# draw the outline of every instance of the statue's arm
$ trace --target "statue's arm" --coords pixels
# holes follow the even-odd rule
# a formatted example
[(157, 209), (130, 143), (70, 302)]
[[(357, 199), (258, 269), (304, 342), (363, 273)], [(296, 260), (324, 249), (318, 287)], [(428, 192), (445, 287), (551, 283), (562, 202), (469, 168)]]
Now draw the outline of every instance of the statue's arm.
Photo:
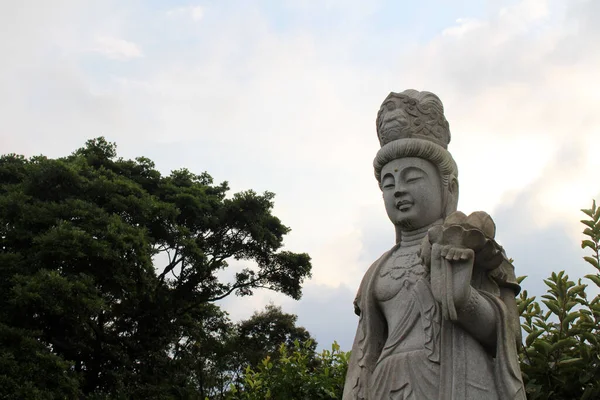
[(443, 297), (450, 294), (453, 300), (453, 306), (456, 311), (456, 321), (469, 333), (483, 345), (491, 350), (496, 348), (496, 321), (499, 317), (490, 301), (471, 285), (474, 263), (474, 253), (471, 249), (439, 244), (432, 244), (432, 276), (440, 276), (439, 270), (448, 266), (450, 270), (446, 279), (451, 279), (451, 293), (444, 293), (448, 286), (442, 284), (437, 286), (443, 290), (437, 290), (433, 293), (437, 300), (443, 303)]
[(495, 309), (488, 299), (481, 294), (478, 290), (469, 285), (469, 296), (463, 304), (457, 304), (457, 314), (460, 325), (484, 346), (489, 349), (495, 349), (497, 342), (497, 326), (496, 319), (500, 317), (497, 314)]

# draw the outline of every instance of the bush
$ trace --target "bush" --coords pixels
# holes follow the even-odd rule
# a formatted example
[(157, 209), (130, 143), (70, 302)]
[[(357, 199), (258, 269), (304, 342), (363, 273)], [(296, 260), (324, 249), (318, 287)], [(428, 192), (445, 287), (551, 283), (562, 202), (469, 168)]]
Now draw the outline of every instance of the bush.
[[(520, 356), (522, 372), (529, 400), (544, 399), (596, 399), (600, 397), (600, 294), (590, 300), (586, 293), (587, 284), (582, 283), (581, 279), (573, 282), (563, 270), (551, 275), (545, 282), (548, 288), (541, 305), (532, 297), (528, 297), (527, 291), (522, 292), (518, 301), (520, 314), (523, 319), (522, 327), (527, 334)], [(584, 277), (600, 288), (600, 253), (600, 209), (594, 201), (591, 209), (582, 210), (588, 218), (581, 221), (586, 227), (583, 232), (587, 239), (582, 241), (582, 249), (590, 248), (592, 255), (583, 257), (597, 272)]]
[(284, 343), (280, 346), (278, 359), (273, 361), (267, 356), (256, 369), (246, 368), (243, 378), (243, 386), (239, 389), (232, 387), (231, 400), (262, 400), (266, 399), (279, 400), (295, 400), (342, 399), (343, 387), (350, 353), (341, 351), (339, 346), (335, 341), (330, 350), (324, 350), (320, 353), (314, 353), (311, 341), (307, 341), (303, 343), (296, 341), (290, 351)]

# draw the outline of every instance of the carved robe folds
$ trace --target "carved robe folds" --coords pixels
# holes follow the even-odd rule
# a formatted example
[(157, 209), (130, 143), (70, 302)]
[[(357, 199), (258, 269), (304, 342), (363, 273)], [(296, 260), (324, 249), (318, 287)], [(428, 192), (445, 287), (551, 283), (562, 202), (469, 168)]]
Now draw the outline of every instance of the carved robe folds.
[[(375, 262), (365, 274), (355, 301), (355, 310), (360, 317), (348, 370), (343, 400), (419, 399), (458, 400), (466, 399), (481, 400), (505, 399), (526, 400), (517, 361), (514, 326), (510, 321), (516, 317), (509, 312), (499, 296), (501, 286), (513, 289), (517, 286), (512, 266), (505, 262), (500, 268), (494, 292), (479, 291), (493, 305), (497, 314), (497, 344), (495, 349), (486, 349), (457, 324), (442, 318), (440, 308), (434, 299), (427, 276), (418, 277), (405, 297), (398, 312), (403, 314), (400, 323), (389, 331), (376, 296), (375, 285), (381, 270), (389, 260), (391, 255), (400, 245), (397, 245)], [(420, 348), (404, 348), (400, 345), (403, 340), (409, 340), (412, 333), (422, 338)]]

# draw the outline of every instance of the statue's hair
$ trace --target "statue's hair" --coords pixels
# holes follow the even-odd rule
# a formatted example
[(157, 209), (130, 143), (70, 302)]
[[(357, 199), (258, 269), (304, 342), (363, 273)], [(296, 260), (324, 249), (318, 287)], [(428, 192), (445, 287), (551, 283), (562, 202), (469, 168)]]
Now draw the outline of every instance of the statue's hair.
[(433, 163), (438, 169), (443, 179), (447, 180), (451, 177), (458, 178), (458, 168), (452, 156), (447, 150), (436, 144), (427, 140), (415, 138), (411, 138), (392, 141), (384, 145), (378, 152), (373, 163), (375, 176), (381, 186), (381, 171), (384, 166), (391, 161), (399, 158), (414, 157), (425, 159)]

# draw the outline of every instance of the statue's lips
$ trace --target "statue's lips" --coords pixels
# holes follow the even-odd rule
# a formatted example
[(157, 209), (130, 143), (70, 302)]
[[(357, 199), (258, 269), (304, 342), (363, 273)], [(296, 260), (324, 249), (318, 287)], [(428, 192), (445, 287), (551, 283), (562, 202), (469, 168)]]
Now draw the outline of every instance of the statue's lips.
[(388, 140), (393, 140), (398, 139), (409, 134), (409, 130), (405, 127), (397, 123), (392, 124), (387, 124), (382, 127), (380, 131), (380, 135)]
[(413, 202), (407, 200), (403, 200), (396, 203), (396, 208), (401, 211), (407, 211), (413, 204)]
[(382, 130), (401, 130), (407, 127), (408, 123), (403, 123), (395, 119), (389, 121), (385, 121), (382, 127)]

